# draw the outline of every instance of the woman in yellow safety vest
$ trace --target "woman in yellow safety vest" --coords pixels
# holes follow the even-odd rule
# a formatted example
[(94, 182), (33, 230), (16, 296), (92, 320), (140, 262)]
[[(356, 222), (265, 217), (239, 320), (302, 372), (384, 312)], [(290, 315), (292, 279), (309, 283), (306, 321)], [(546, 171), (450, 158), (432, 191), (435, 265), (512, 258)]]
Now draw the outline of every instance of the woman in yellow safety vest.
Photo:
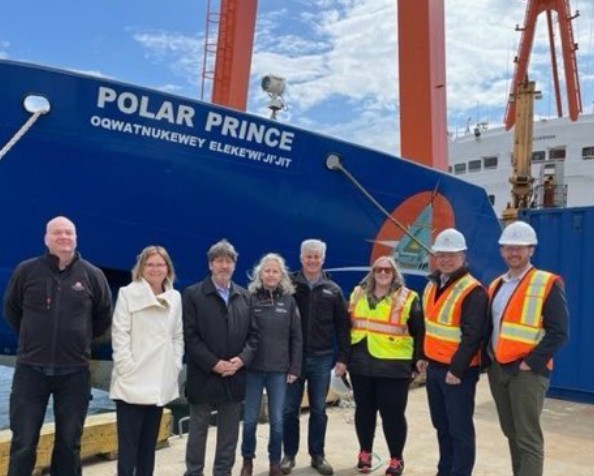
[(378, 410), (381, 416), (384, 433), (390, 453), (390, 461), (386, 470), (387, 476), (399, 476), (404, 469), (403, 450), (407, 434), (407, 425), (405, 415), (409, 386), (416, 364), (421, 352), (424, 332), (424, 321), (419, 297), (415, 292), (405, 287), (403, 278), (392, 256), (382, 256), (375, 261), (370, 272), (352, 292), (349, 309), (352, 323), (351, 336), (351, 352), (348, 367), (356, 403), (355, 423), (360, 449), (357, 466), (359, 472), (368, 473), (372, 466), (372, 451)]

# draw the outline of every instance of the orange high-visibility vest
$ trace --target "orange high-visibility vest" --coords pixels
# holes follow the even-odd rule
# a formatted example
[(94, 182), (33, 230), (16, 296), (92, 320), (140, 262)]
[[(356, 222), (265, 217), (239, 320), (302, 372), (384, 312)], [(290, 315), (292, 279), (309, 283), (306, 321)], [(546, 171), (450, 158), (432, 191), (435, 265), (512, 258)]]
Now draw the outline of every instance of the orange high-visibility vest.
[(380, 359), (396, 359), (409, 360), (413, 358), (414, 342), (408, 331), (408, 321), (412, 304), (418, 296), (415, 292), (404, 287), (379, 302), (374, 309), (370, 308), (366, 292), (358, 285), (351, 295), (349, 310), (351, 314), (352, 325), (351, 332), (351, 344), (355, 344), (367, 338), (367, 347), (370, 354), (374, 357)]
[[(453, 283), (440, 295), (439, 299), (435, 299), (438, 286), (433, 282), (428, 282), (423, 295), (423, 303), (426, 331), (424, 345), (424, 353), (429, 359), (446, 364), (450, 364), (453, 356), (458, 349), (462, 335), (460, 325), (462, 308), (462, 304), (466, 296), (473, 290), (482, 285), (468, 273)], [(471, 360), (470, 366), (475, 366), (479, 364), (479, 352)]]
[[(509, 363), (523, 358), (530, 353), (540, 341), (546, 332), (543, 327), (543, 320), (542, 311), (544, 302), (548, 296), (554, 283), (560, 280), (559, 276), (533, 268), (524, 276), (511, 296), (506, 306), (501, 319), (497, 347), (494, 351), (496, 360), (501, 363)], [(491, 304), (495, 293), (499, 287), (503, 276), (499, 276), (489, 285), (489, 295)], [(547, 364), (548, 369), (552, 369), (552, 358)]]

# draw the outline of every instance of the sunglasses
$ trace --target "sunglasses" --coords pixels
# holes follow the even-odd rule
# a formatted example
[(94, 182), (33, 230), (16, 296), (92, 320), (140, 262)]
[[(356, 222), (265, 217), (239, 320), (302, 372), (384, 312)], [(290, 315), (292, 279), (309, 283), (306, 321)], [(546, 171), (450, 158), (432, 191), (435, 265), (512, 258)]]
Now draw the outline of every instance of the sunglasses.
[(375, 267), (374, 269), (374, 273), (380, 273), (391, 274), (395, 271), (390, 267)]

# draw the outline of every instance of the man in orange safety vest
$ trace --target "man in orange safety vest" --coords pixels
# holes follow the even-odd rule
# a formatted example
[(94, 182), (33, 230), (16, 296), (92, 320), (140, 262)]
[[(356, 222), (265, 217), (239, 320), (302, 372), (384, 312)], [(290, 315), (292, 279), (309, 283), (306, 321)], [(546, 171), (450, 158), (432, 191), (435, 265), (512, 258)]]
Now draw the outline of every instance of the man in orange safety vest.
[(490, 388), (496, 404), (501, 427), (509, 443), (514, 476), (542, 476), (544, 463), (544, 442), (540, 420), (553, 362), (553, 354), (563, 346), (568, 338), (568, 312), (563, 284), (559, 276), (534, 268), (530, 261), (537, 243), (536, 232), (528, 223), (518, 221), (506, 226), (499, 240), (502, 256), (509, 270), (489, 285), (490, 307), (489, 353), (493, 362), (489, 369)]

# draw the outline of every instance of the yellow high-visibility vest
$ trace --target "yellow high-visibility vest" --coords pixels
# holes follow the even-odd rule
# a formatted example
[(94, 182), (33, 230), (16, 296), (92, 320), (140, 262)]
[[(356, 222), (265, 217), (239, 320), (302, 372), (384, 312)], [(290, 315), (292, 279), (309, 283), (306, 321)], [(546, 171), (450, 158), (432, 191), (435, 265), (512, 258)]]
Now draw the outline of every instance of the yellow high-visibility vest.
[(369, 353), (374, 357), (380, 359), (396, 359), (409, 360), (413, 358), (414, 342), (408, 331), (408, 321), (412, 304), (418, 296), (415, 292), (407, 288), (403, 287), (379, 302), (374, 309), (370, 308), (366, 292), (358, 285), (351, 295), (350, 308), (352, 324), (351, 335), (351, 344), (355, 344), (366, 338)]

